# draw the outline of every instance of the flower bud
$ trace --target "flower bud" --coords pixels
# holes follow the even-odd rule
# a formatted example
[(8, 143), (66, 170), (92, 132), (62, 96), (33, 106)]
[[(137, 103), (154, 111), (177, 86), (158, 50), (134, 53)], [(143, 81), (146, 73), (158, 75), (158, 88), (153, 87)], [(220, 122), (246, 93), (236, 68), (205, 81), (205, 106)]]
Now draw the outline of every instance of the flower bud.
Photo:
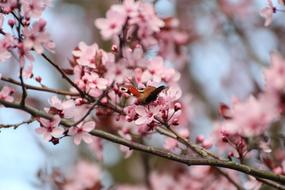
[(37, 82), (41, 83), (42, 79), (40, 76), (36, 76), (35, 79)]
[(203, 135), (198, 135), (196, 138), (196, 143), (200, 143), (199, 144), (204, 142), (205, 139)]
[(182, 107), (181, 103), (177, 102), (176, 102), (174, 106), (174, 110), (177, 111), (181, 109)]
[(206, 149), (210, 149), (212, 147), (212, 143), (208, 141), (204, 141), (202, 144), (202, 147)]
[(176, 118), (174, 118), (172, 122), (172, 125), (177, 125), (175, 126), (179, 125), (179, 120)]
[(9, 25), (12, 29), (16, 23), (17, 22), (13, 19), (9, 19), (8, 22)]

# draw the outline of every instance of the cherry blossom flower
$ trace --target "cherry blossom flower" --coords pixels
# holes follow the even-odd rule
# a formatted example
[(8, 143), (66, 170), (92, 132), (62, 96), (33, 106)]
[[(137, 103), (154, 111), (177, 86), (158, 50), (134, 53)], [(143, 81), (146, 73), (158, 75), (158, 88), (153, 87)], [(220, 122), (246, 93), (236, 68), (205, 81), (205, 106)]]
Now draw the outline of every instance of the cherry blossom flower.
[(55, 114), (57, 114), (66, 118), (73, 118), (73, 114), (74, 114), (76, 108), (75, 107), (75, 102), (72, 100), (61, 101), (57, 96), (52, 96), (50, 100), (49, 101), (50, 106), (51, 104), (51, 108), (45, 108), (46, 111)]
[(95, 26), (101, 30), (101, 34), (104, 39), (110, 39), (120, 33), (126, 20), (126, 13), (123, 7), (119, 5), (113, 5), (108, 11), (106, 15), (106, 18), (100, 18), (95, 20)]
[(132, 18), (132, 17), (136, 17), (138, 15), (139, 3), (134, 1), (135, 0), (125, 0), (123, 4), (126, 12), (128, 16)]
[(17, 7), (17, 0), (8, 0), (6, 1), (1, 1), (0, 3), (0, 7), (3, 8), (3, 9), (5, 13), (9, 13), (9, 12), (13, 11), (13, 9)]
[(99, 77), (99, 75), (94, 72), (90, 73), (85, 73), (85, 75), (80, 79), (82, 80), (78, 81), (78, 86), (83, 89), (85, 89), (91, 96), (98, 97), (100, 94), (101, 96), (101, 91), (106, 89), (109, 82), (107, 79)]
[(49, 39), (49, 34), (45, 31), (46, 21), (42, 19), (41, 19), (33, 24), (31, 29), (27, 27), (23, 27), (24, 43), (23, 41), (25, 48), (30, 49), (34, 48), (37, 53), (40, 54), (44, 52), (44, 48), (50, 51), (54, 51), (52, 50), (56, 47), (55, 46), (54, 42)]
[(69, 130), (68, 135), (70, 135), (74, 137), (74, 143), (77, 145), (79, 145), (82, 140), (86, 143), (89, 144), (93, 142), (93, 136), (89, 134), (95, 127), (95, 122), (91, 121), (87, 122), (78, 124), (78, 126), (72, 127)]
[(2, 62), (8, 60), (12, 56), (10, 51), (13, 46), (17, 44), (17, 43), (13, 36), (9, 34), (6, 34), (4, 38), (0, 40), (0, 62)]
[(141, 77), (142, 82), (146, 82), (150, 80), (151, 80), (154, 82), (161, 83), (159, 82), (164, 81), (168, 83), (178, 81), (181, 75), (172, 68), (169, 68), (165, 67), (163, 60), (161, 57), (156, 57), (152, 59), (151, 59), (147, 66), (147, 69), (143, 72)]
[(85, 42), (80, 42), (78, 46), (78, 49), (75, 49), (72, 53), (72, 54), (79, 59), (75, 60), (81, 65), (83, 66), (87, 66), (93, 68), (95, 68), (95, 64), (93, 63), (92, 65), (91, 61), (95, 59), (96, 52), (98, 51), (98, 45), (95, 43), (89, 46), (84, 43)]
[(51, 0), (21, 0), (22, 6), (25, 17), (31, 18), (29, 17), (40, 17), (44, 9), (50, 4)]
[(100, 168), (96, 165), (86, 161), (82, 160), (78, 162), (73, 170), (68, 173), (70, 174), (66, 177), (67, 179), (67, 183), (63, 185), (63, 190), (76, 190), (95, 189), (99, 189), (101, 186), (100, 178), (101, 172)]
[(61, 120), (59, 116), (57, 115), (55, 116), (54, 116), (53, 120), (49, 120), (44, 118), (39, 118), (39, 120), (41, 127), (37, 128), (36, 131), (39, 134), (43, 135), (45, 140), (48, 141), (52, 139), (52, 137), (58, 137), (64, 133), (64, 129), (60, 127), (59, 126)]
[(222, 131), (226, 131), (230, 134), (239, 134), (248, 137), (258, 135), (264, 132), (268, 127), (270, 123), (277, 119), (278, 113), (274, 104), (270, 101), (266, 100), (266, 97), (261, 97), (257, 99), (252, 96), (244, 102), (235, 102), (232, 107), (232, 119), (227, 120), (221, 123), (219, 127)]
[(262, 16), (265, 20), (264, 26), (266, 27), (270, 25), (272, 21), (273, 12), (274, 14), (276, 11), (276, 7), (273, 6), (272, 0), (267, 0), (268, 2), (268, 6), (264, 8), (260, 11), (260, 16)]
[(23, 73), (23, 77), (27, 79), (32, 77), (33, 75), (32, 70), (33, 72), (33, 65), (34, 64), (30, 63), (24, 67)]
[(149, 124), (154, 121), (154, 117), (157, 116), (158, 116), (160, 108), (159, 106), (150, 106), (147, 108), (143, 106), (138, 106), (135, 108), (135, 112), (139, 115), (135, 122), (136, 125), (145, 125)]
[(7, 86), (4, 86), (0, 92), (0, 99), (8, 102), (12, 102), (14, 101), (14, 97), (12, 95), (15, 91), (15, 90)]
[(278, 93), (284, 91), (285, 84), (285, 80), (284, 76), (285, 72), (285, 59), (279, 54), (275, 52), (274, 51), (271, 55), (271, 66), (270, 68), (265, 70), (265, 72), (266, 88), (269, 93)]

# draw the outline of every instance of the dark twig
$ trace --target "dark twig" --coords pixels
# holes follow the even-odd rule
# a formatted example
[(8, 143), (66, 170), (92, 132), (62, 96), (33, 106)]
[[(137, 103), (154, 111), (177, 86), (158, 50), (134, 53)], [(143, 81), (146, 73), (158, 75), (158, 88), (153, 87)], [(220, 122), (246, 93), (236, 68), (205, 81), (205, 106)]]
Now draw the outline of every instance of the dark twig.
[[(45, 86), (39, 87), (31, 85), (25, 84), (26, 89), (29, 90), (29, 89), (32, 90), (42, 91), (46, 92), (53, 93), (61, 95), (76, 96), (80, 96), (80, 94), (66, 91), (54, 89), (46, 87)], [(19, 82), (13, 79), (8, 77), (3, 77), (2, 75), (1, 80), (5, 82), (6, 82), (20, 86), (21, 86), (21, 82)]]

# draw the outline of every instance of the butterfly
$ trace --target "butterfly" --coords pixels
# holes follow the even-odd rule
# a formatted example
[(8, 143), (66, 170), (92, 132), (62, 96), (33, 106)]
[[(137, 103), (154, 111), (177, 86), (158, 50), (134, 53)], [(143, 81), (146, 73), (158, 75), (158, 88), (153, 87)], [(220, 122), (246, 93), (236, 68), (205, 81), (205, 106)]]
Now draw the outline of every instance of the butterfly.
[(139, 104), (144, 105), (146, 105), (156, 100), (160, 92), (164, 90), (166, 87), (162, 85), (158, 87), (148, 86), (147, 87), (138, 89), (138, 88), (133, 85), (126, 85), (126, 86), (119, 87), (121, 91), (132, 95), (136, 97)]

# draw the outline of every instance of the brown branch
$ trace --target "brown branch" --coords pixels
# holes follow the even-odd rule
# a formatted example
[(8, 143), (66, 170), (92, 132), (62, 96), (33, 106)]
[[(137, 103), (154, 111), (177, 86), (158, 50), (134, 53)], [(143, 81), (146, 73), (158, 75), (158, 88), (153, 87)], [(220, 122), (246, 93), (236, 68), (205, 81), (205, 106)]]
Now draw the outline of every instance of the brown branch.
[(27, 97), (27, 93), (25, 84), (23, 78), (23, 67), (21, 67), (19, 73), (20, 71), (19, 75), (20, 81), (22, 82), (20, 82), (22, 90), (21, 102), (20, 103), (21, 105), (25, 105), (25, 101)]
[[(110, 141), (119, 144), (124, 145), (132, 149), (140, 151), (161, 157), (170, 160), (185, 164), (189, 166), (194, 165), (203, 165), (219, 167), (235, 170), (250, 175), (254, 177), (262, 178), (274, 181), (285, 185), (285, 176), (275, 174), (269, 171), (262, 170), (256, 169), (246, 165), (237, 163), (232, 161), (220, 160), (212, 158), (204, 159), (206, 158), (188, 158), (178, 155), (172, 153), (161, 149), (150, 146), (148, 146), (127, 140), (110, 133), (101, 130), (95, 129), (90, 134)], [(48, 114), (44, 112), (29, 106), (23, 106), (18, 103), (14, 103), (3, 101), (5, 100), (0, 100), (0, 104), (4, 105), (6, 107), (22, 110), (36, 117), (41, 117), (49, 119), (53, 119), (53, 116)], [(68, 120), (62, 119), (61, 124), (67, 127), (73, 126)]]
[(11, 128), (16, 129), (22, 125), (27, 124), (29, 124), (33, 122), (35, 120), (32, 118), (28, 119), (30, 120), (25, 121), (15, 124), (11, 124), (3, 125), (5, 124), (0, 124), (0, 129), (3, 128)]
[[(66, 91), (54, 89), (43, 86), (44, 87), (39, 87), (31, 85), (25, 84), (26, 89), (29, 90), (33, 90), (42, 91), (46, 92), (53, 93), (61, 95), (76, 96), (80, 96), (80, 94)], [(16, 85), (21, 86), (21, 83), (13, 79), (8, 77), (3, 77), (2, 75), (1, 79), (2, 81), (10, 83)]]

